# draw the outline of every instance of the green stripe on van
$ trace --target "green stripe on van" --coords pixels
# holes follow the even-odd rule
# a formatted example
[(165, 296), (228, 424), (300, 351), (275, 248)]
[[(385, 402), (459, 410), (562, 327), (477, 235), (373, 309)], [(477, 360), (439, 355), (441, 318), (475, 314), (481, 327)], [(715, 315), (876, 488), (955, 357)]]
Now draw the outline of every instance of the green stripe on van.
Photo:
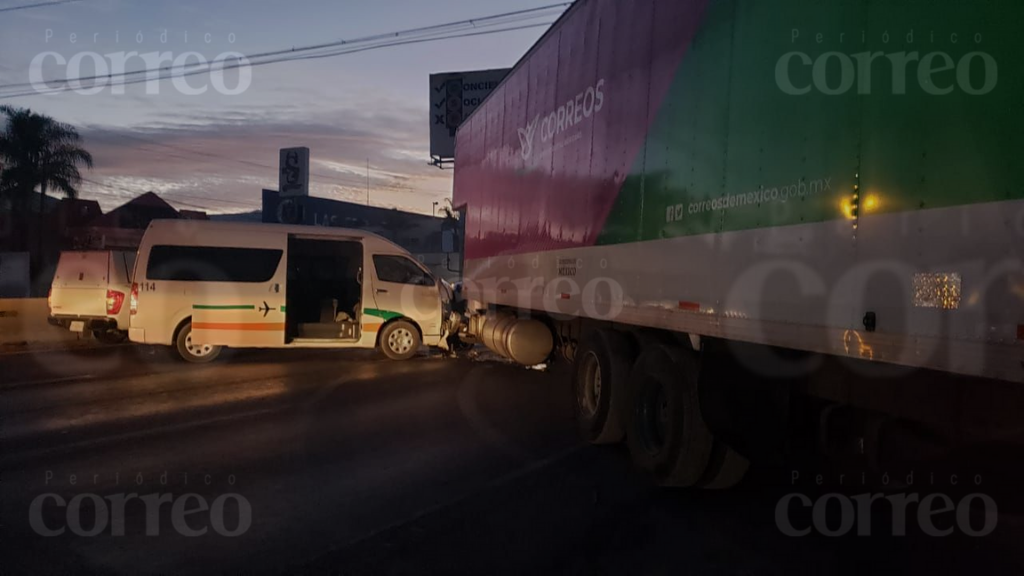
[(363, 313), (370, 316), (380, 317), (387, 321), (397, 318), (403, 317), (403, 315), (395, 312), (385, 310), (375, 309), (364, 309)]
[(193, 305), (193, 310), (255, 310), (255, 305), (219, 305), (221, 306), (213, 305)]

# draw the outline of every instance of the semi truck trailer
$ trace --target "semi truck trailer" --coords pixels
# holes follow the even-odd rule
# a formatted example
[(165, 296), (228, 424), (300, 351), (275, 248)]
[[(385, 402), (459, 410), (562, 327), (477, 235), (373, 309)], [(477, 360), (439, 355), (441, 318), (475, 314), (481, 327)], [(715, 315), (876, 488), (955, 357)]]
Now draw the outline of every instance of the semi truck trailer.
[(465, 224), (463, 291), (468, 303), (461, 336), (526, 365), (558, 357), (571, 361), (580, 433), (592, 443), (626, 442), (633, 460), (667, 486), (729, 487), (741, 479), (751, 462), (778, 462), (790, 454), (798, 428), (816, 450), (852, 454), (867, 466), (882, 466), (891, 446), (923, 446), (940, 451), (1014, 434), (1020, 421), (1024, 370), (1024, 189), (1019, 178), (1024, 142), (1023, 4), (1011, 0), (895, 2), (784, 0), (577, 0), (457, 131), (453, 201)]

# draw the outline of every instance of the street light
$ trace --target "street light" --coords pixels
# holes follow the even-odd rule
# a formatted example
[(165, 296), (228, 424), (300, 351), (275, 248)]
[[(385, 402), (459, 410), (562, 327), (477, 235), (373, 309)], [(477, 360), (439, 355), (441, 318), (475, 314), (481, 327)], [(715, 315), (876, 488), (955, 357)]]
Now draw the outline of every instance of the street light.
[(436, 217), (436, 207), (438, 206), (439, 202), (435, 201), (433, 203), (432, 201), (433, 216)]

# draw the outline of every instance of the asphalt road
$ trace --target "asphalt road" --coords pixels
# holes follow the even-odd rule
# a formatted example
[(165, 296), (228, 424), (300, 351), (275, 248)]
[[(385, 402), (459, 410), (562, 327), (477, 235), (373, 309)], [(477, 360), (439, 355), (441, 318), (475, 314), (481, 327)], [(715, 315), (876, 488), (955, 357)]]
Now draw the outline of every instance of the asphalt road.
[[(563, 374), (532, 371), (500, 362), (423, 356), (403, 364), (382, 360), (369, 353), (320, 351), (244, 352), (206, 367), (186, 365), (155, 349), (123, 346), (113, 348), (0, 354), (3, 472), (0, 539), (3, 573), (189, 573), (484, 574), (503, 573), (646, 574), (931, 573), (1008, 573), (1024, 571), (1018, 544), (1024, 524), (1013, 510), (1000, 510), (997, 529), (983, 537), (929, 537), (911, 524), (907, 537), (893, 537), (889, 516), (867, 520), (872, 536), (786, 536), (775, 518), (780, 497), (796, 491), (817, 499), (810, 469), (794, 487), (788, 470), (761, 470), (737, 490), (724, 492), (662, 490), (629, 466), (628, 455), (619, 447), (597, 448), (581, 445), (573, 424), (570, 392)], [(811, 526), (811, 509), (792, 513), (793, 526)], [(974, 527), (984, 524), (974, 508)]]

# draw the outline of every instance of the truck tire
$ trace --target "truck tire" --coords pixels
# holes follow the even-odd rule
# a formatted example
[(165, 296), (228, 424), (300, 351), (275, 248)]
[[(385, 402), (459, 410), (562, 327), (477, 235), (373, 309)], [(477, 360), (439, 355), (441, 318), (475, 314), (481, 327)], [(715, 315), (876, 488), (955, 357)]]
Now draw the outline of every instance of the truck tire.
[(750, 461), (720, 440), (715, 440), (712, 454), (704, 474), (698, 485), (703, 489), (722, 490), (732, 488), (742, 481), (750, 467)]
[(396, 320), (386, 325), (379, 335), (379, 344), (381, 352), (388, 358), (392, 360), (408, 360), (417, 354), (421, 344), (421, 340), (418, 329), (411, 323), (404, 320)]
[(191, 363), (206, 363), (211, 362), (217, 358), (221, 353), (223, 347), (210, 345), (193, 346), (191, 339), (192, 326), (191, 322), (187, 322), (179, 331), (175, 342), (175, 346), (179, 356), (184, 360)]
[(698, 396), (699, 359), (695, 352), (678, 347), (660, 344), (643, 351), (631, 371), (629, 383), (631, 400), (630, 421), (627, 430), (627, 442), (632, 459), (639, 467), (651, 471), (662, 486), (693, 487), (701, 480), (710, 460), (714, 438), (701, 418)]
[(574, 407), (575, 416), (582, 437), (591, 444), (607, 444), (621, 442), (624, 438), (624, 421), (628, 413), (628, 383), (630, 371), (634, 358), (632, 342), (625, 336), (613, 331), (593, 331), (577, 351), (573, 379), (573, 389), (576, 400)]

